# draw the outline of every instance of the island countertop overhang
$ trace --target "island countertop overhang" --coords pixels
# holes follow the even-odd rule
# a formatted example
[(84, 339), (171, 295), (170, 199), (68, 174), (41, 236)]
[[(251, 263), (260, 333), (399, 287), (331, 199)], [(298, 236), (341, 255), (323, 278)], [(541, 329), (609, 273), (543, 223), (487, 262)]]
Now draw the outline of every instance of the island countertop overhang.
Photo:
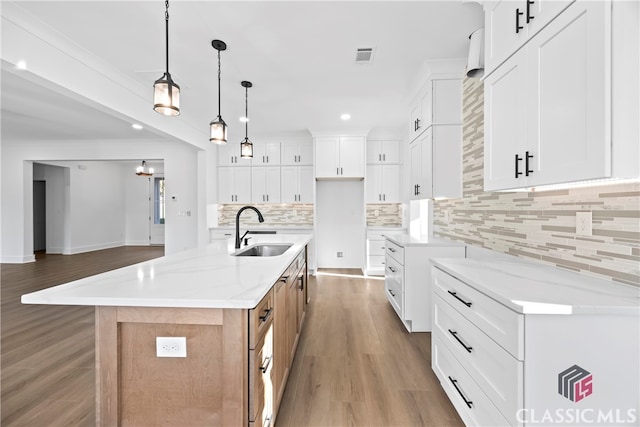
[(262, 257), (249, 257), (233, 256), (233, 241), (188, 250), (136, 264), (31, 293), (22, 296), (22, 304), (153, 307), (192, 308), (226, 308), (249, 309), (254, 308), (310, 241), (313, 236), (301, 234), (277, 234), (252, 237), (252, 244), (266, 243), (293, 244), (290, 248), (280, 256)]

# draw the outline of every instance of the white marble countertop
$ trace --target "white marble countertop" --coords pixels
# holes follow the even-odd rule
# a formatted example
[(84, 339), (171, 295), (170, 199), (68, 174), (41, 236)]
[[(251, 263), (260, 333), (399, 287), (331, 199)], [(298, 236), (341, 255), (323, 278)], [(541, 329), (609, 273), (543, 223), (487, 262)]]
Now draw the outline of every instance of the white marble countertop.
[(402, 247), (411, 246), (465, 246), (465, 243), (438, 238), (431, 236), (423, 236), (419, 238), (414, 237), (406, 233), (395, 233), (392, 232), (388, 233), (383, 233), (383, 236)]
[(481, 258), (476, 259), (442, 258), (430, 259), (433, 265), (467, 283), (486, 295), (519, 313), (526, 314), (598, 314), (623, 313), (631, 315), (640, 315), (640, 288), (633, 286), (615, 283), (547, 265), (530, 262), (513, 257), (513, 259)]
[(24, 304), (35, 304), (103, 306), (121, 306), (199, 308), (254, 308), (288, 267), (313, 236), (305, 234), (277, 234), (273, 235), (253, 235), (249, 246), (259, 243), (288, 243), (293, 245), (283, 255), (270, 257), (232, 256), (234, 239), (222, 240), (204, 247), (189, 250), (100, 274), (21, 296)]

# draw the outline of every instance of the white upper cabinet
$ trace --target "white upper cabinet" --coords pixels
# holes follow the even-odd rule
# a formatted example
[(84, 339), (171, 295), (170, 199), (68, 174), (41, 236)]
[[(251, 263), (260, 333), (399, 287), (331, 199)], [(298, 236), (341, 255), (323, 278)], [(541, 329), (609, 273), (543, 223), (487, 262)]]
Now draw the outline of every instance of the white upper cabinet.
[(281, 199), (282, 203), (313, 203), (314, 179), (312, 166), (281, 166)]
[[(612, 48), (612, 3), (605, 1), (579, 1), (573, 3), (485, 79), (485, 191), (524, 188), (614, 177), (637, 177), (638, 135), (637, 117), (638, 111), (638, 33), (636, 24), (635, 37), (613, 39), (618, 44)], [(617, 77), (615, 53), (628, 44), (635, 45), (635, 58), (627, 58), (624, 67), (635, 68), (635, 78), (630, 73), (627, 86), (624, 80), (612, 81), (612, 75)], [(622, 130), (612, 118), (612, 110), (624, 115), (629, 107), (636, 115), (636, 125)], [(622, 9), (635, 7), (634, 14), (638, 15), (638, 6), (632, 2), (614, 2), (613, 10), (620, 16), (629, 15)], [(626, 157), (635, 156), (635, 167), (622, 157), (615, 154), (626, 153)], [(635, 85), (635, 93), (621, 89)], [(613, 61), (612, 73), (608, 69)]]
[(313, 142), (283, 142), (281, 145), (281, 165), (313, 165)]
[(218, 202), (222, 204), (227, 203), (251, 203), (251, 168), (241, 167), (218, 167)]
[(485, 17), (485, 75), (489, 75), (496, 68), (547, 24), (556, 17), (570, 4), (576, 0), (491, 0), (484, 3)]
[(419, 91), (410, 107), (410, 140), (413, 140), (433, 124), (462, 124), (462, 78), (438, 78), (435, 76), (427, 81), (423, 88)]
[(365, 168), (365, 138), (360, 136), (342, 136), (338, 137), (324, 137), (314, 138), (315, 152), (315, 156), (316, 178), (322, 179), (331, 178), (364, 178)]
[(280, 164), (280, 154), (281, 148), (279, 142), (258, 142), (254, 144), (253, 150), (254, 150), (252, 162), (252, 166), (276, 166)]
[(368, 140), (366, 144), (367, 152), (367, 164), (400, 164), (400, 141), (394, 140), (384, 140), (376, 141)]
[(365, 180), (366, 194), (366, 203), (401, 203), (400, 188), (400, 182), (401, 170), (400, 165), (396, 164), (385, 165), (377, 164), (369, 164), (367, 167), (367, 175)]
[(281, 189), (280, 184), (281, 182), (280, 167), (252, 167), (251, 172), (251, 195), (252, 203), (280, 203), (281, 199)]
[(252, 166), (252, 159), (244, 158), (240, 157), (240, 143), (229, 143), (218, 146), (218, 166)]

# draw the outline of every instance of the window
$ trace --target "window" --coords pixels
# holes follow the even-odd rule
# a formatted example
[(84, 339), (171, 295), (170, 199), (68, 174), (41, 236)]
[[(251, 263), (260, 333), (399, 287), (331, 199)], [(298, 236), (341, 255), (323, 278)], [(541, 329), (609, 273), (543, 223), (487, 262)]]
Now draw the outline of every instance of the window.
[(164, 177), (154, 177), (154, 224), (165, 224), (165, 182)]

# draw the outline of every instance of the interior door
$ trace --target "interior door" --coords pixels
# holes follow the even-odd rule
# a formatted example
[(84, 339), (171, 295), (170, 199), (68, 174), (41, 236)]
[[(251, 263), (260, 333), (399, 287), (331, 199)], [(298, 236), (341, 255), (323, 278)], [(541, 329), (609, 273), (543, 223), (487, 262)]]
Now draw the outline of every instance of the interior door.
[(164, 225), (165, 223), (165, 196), (164, 175), (156, 174), (149, 179), (149, 199), (150, 203), (149, 224), (149, 235), (150, 245), (164, 245), (165, 241), (164, 237), (165, 233)]

